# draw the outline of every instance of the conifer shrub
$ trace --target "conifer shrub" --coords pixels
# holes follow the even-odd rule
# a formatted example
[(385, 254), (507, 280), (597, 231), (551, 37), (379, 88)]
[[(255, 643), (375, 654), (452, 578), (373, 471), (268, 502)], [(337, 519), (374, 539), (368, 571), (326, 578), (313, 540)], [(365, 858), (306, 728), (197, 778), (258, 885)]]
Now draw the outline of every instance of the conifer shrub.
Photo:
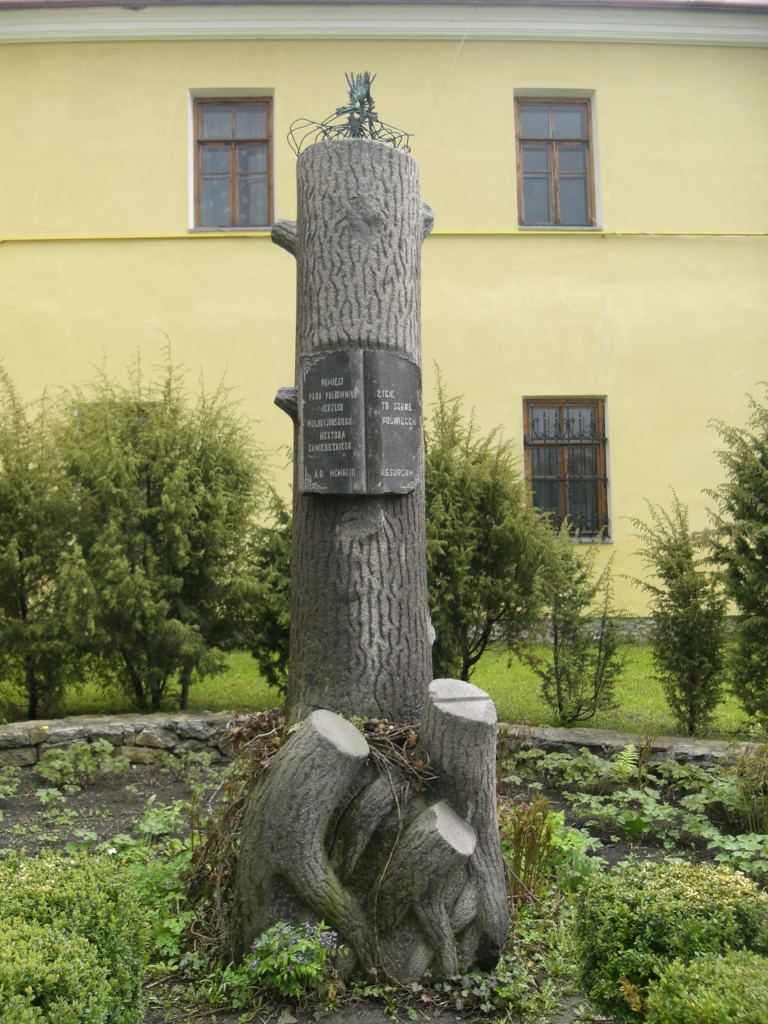
[(715, 499), (710, 536), (713, 560), (722, 568), (724, 585), (729, 598), (735, 603), (739, 614), (736, 631), (736, 641), (729, 668), (733, 690), (747, 712), (764, 725), (768, 724), (768, 384), (764, 384), (765, 396), (763, 402), (750, 398), (750, 414), (744, 427), (733, 427), (720, 422), (714, 424), (725, 447), (717, 454), (725, 472), (725, 481), (709, 495)]
[(19, 918), (2, 921), (0, 929), (0, 1011), (3, 1024), (102, 1024), (114, 1018), (109, 1016), (112, 1003), (107, 971), (96, 946), (80, 935), (68, 931), (64, 925), (57, 927)]
[(659, 863), (627, 861), (605, 874), (596, 876), (581, 894), (576, 916), (576, 941), (582, 986), (597, 1007), (625, 1021), (643, 1021), (650, 984), (659, 979), (673, 960), (689, 961), (695, 954), (721, 954), (731, 950), (746, 949), (762, 955), (768, 954), (768, 894), (759, 890), (755, 883), (740, 873), (721, 868), (678, 862)]
[(246, 613), (247, 620), (240, 632), (242, 639), (247, 643), (264, 679), (284, 696), (287, 690), (291, 605), (292, 516), (290, 506), (272, 489), (267, 519), (255, 529), (250, 551), (250, 562), (255, 582), (252, 588)]
[(564, 725), (590, 720), (598, 711), (615, 708), (614, 691), (615, 681), (622, 671), (623, 661), (617, 649), (619, 640), (612, 600), (611, 563), (598, 576), (594, 569), (594, 549), (582, 550), (572, 540), (566, 522), (556, 537), (555, 554), (548, 574), (543, 582), (543, 596), (548, 608), (546, 619), (552, 660), (533, 659), (533, 666), (541, 681), (542, 697), (555, 713), (559, 722)]
[(484, 434), (472, 417), (465, 414), (461, 399), (448, 397), (438, 379), (437, 398), (425, 429), (425, 462), (427, 566), (430, 612), (436, 635), (433, 651), (433, 675), (468, 679), (490, 641), (503, 641), (513, 650), (521, 645), (542, 612), (542, 583), (553, 555), (553, 534), (545, 518), (530, 506), (514, 445), (497, 430)]
[(92, 594), (81, 550), (75, 538), (76, 492), (66, 477), (64, 463), (54, 444), (56, 408), (46, 401), (26, 407), (0, 363), (0, 703), (15, 713), (23, 711), (29, 719), (55, 714), (67, 690), (81, 679), (93, 623)]
[(708, 725), (722, 697), (723, 683), (723, 654), (726, 602), (718, 578), (703, 565), (704, 557), (700, 542), (690, 529), (688, 510), (673, 491), (673, 501), (669, 511), (647, 502), (650, 521), (632, 520), (642, 545), (640, 554), (650, 575), (647, 579), (633, 581), (648, 594), (652, 625), (649, 636), (657, 671), (667, 702), (675, 717), (688, 735), (693, 735)]
[(768, 1024), (768, 958), (744, 951), (738, 951), (723, 955), (707, 954), (695, 957), (687, 963), (675, 960), (655, 983), (649, 987), (646, 1022), (650, 1024), (752, 1024)]
[(224, 388), (208, 391), (201, 385), (195, 396), (186, 389), (182, 375), (169, 361), (159, 373), (147, 375), (136, 363), (127, 386), (103, 376), (70, 395), (57, 424), (57, 442), (70, 484), (77, 493), (76, 535), (93, 592), (94, 624), (91, 648), (107, 678), (127, 694), (139, 710), (157, 710), (178, 687), (180, 707), (186, 708), (192, 682), (224, 670), (223, 647), (234, 642), (248, 643), (241, 634), (257, 583), (250, 559), (257, 514), (266, 497), (265, 458)]
[[(74, 949), (81, 950), (81, 940), (86, 940), (94, 951), (100, 970), (93, 973), (96, 994), (101, 991), (101, 977), (107, 977), (106, 1003), (109, 1012), (106, 1018), (111, 1024), (138, 1024), (142, 1014), (141, 979), (148, 952), (149, 932), (141, 907), (137, 905), (128, 877), (110, 858), (79, 854), (67, 855), (45, 851), (35, 858), (19, 855), (0, 862), (0, 933), (12, 935), (15, 920), (20, 919), (43, 928), (64, 930), (74, 942)], [(91, 990), (86, 983), (82, 992), (88, 994)], [(36, 940), (44, 948), (44, 939)]]

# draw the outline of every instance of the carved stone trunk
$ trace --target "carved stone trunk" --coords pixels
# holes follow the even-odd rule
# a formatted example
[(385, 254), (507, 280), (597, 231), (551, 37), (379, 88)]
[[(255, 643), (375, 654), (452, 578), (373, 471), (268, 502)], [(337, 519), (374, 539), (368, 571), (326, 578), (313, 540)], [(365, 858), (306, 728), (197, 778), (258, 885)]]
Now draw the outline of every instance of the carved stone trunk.
[[(364, 493), (337, 493), (345, 478), (324, 493), (312, 493), (313, 480), (304, 480), (300, 447), (307, 442), (308, 418), (300, 400), (297, 413), (293, 524), (292, 621), (290, 648), (289, 716), (296, 721), (318, 708), (403, 722), (418, 722), (431, 674), (431, 643), (426, 581), (423, 450), (421, 410), (407, 409), (417, 425), (410, 432), (416, 447), (417, 481), (410, 493), (382, 493), (399, 478), (383, 476), (406, 471), (380, 463), (377, 477)], [(273, 230), (273, 241), (295, 254), (297, 262), (297, 385), (307, 370), (307, 357), (335, 352), (364, 351), (391, 354), (393, 367), (405, 361), (420, 368), (420, 256), (422, 241), (432, 226), (432, 211), (421, 203), (417, 163), (407, 154), (379, 141), (351, 139), (316, 143), (298, 157), (298, 216), (296, 224), (280, 221)], [(361, 443), (347, 421), (353, 418), (343, 397), (337, 403), (315, 404), (328, 418), (311, 421), (337, 428), (318, 435), (330, 448)], [(347, 384), (316, 392), (316, 398), (349, 394), (349, 379), (329, 377)], [(352, 474), (350, 467), (331, 471)]]
[[(431, 679), (431, 626), (427, 603), (423, 450), (420, 377), (420, 249), (433, 215), (420, 201), (417, 166), (407, 154), (379, 141), (348, 139), (314, 144), (298, 158), (298, 223), (278, 222), (272, 240), (297, 256), (298, 285), (296, 389), (283, 389), (276, 400), (295, 420), (292, 610), (288, 711), (298, 728), (254, 785), (245, 810), (229, 924), (230, 953), (237, 961), (246, 956), (255, 937), (277, 921), (326, 921), (352, 951), (357, 968), (382, 980), (417, 981), (429, 970), (433, 979), (496, 963), (505, 939), (509, 915), (495, 809), (496, 712), (487, 695), (468, 683)], [(421, 725), (419, 756), (436, 775), (429, 784), (389, 762), (379, 768), (362, 733), (338, 713)]]
[(495, 814), (496, 708), (484, 692), (467, 683), (440, 679), (431, 684), (420, 745), (439, 776), (423, 791), (416, 792), (395, 768), (382, 773), (373, 766), (367, 741), (351, 723), (332, 712), (317, 710), (304, 720), (259, 780), (249, 798), (244, 820), (230, 930), (232, 957), (245, 957), (255, 936), (277, 920), (323, 920), (334, 927), (353, 952), (357, 967), (382, 979), (416, 981), (429, 969), (434, 978), (451, 976), (474, 967), (492, 968), (504, 944), (508, 919), (505, 882)]

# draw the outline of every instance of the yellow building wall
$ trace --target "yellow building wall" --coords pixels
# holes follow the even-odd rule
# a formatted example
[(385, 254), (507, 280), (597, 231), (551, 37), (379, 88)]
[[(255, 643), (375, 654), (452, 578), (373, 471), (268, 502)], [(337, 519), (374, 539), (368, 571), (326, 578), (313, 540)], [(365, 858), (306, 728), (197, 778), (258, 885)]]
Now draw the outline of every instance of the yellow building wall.
[[(275, 94), (276, 215), (293, 217), (295, 159), (284, 139), (293, 118), (325, 116), (344, 100), (343, 71), (367, 67), (379, 73), (373, 92), (382, 117), (415, 133), (413, 151), (421, 166), (423, 196), (437, 209), (436, 232), (425, 244), (423, 281), (425, 401), (434, 394), (434, 363), (439, 364), (449, 393), (465, 395), (484, 428), (499, 424), (522, 445), (522, 396), (550, 394), (607, 396), (612, 543), (599, 546), (601, 561), (614, 553), (617, 574), (639, 573), (627, 517), (644, 515), (643, 498), (667, 503), (671, 484), (692, 507), (694, 525), (704, 525), (706, 503), (700, 492), (720, 479), (710, 417), (737, 424), (746, 419), (746, 396), (766, 376), (768, 235), (766, 52), (761, 49), (655, 45), (482, 42), (267, 41), (5, 44), (0, 50), (0, 357), (24, 395), (81, 382), (103, 363), (118, 376), (138, 351), (147, 364), (161, 361), (166, 338), (194, 384), (200, 369), (210, 384), (225, 376), (266, 447), (289, 443), (289, 420), (271, 405), (275, 389), (293, 382), (294, 262), (259, 233), (190, 233), (190, 92), (223, 89)], [(518, 231), (512, 106), (515, 89), (577, 90), (594, 96), (601, 232)], [(643, 611), (638, 592), (620, 577), (616, 593), (627, 612)]]

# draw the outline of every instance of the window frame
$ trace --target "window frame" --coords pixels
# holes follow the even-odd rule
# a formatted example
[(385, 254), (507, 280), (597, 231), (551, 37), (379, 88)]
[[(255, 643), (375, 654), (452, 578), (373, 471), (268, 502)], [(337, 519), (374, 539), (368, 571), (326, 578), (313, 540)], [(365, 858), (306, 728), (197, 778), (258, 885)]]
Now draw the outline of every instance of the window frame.
[[(273, 96), (233, 95), (229, 96), (201, 95), (192, 97), (192, 121), (194, 156), (194, 178), (193, 229), (197, 231), (251, 231), (270, 228), (274, 222), (274, 172), (273, 163), (274, 145), (273, 122)], [(238, 223), (238, 177), (234, 153), (236, 143), (261, 143), (266, 147), (267, 223), (242, 225)], [(208, 146), (218, 146), (229, 145), (231, 150), (229, 175), (230, 187), (230, 225), (202, 225), (201, 220), (201, 183), (202, 179), (201, 156), (202, 150)], [(201, 139), (202, 109), (206, 106), (256, 106), (265, 107), (267, 112), (266, 138)]]
[[(596, 155), (594, 149), (593, 102), (590, 96), (559, 96), (555, 95), (516, 95), (514, 99), (514, 118), (518, 215), (518, 227), (528, 230), (592, 230), (598, 227), (595, 176)], [(587, 221), (582, 224), (560, 224), (559, 169), (557, 143), (566, 144), (577, 142), (585, 144), (587, 152), (586, 182), (587, 190)], [(584, 108), (585, 139), (555, 139), (553, 135), (547, 138), (521, 138), (520, 106), (540, 106), (550, 109), (554, 106), (578, 106)], [(551, 170), (548, 174), (550, 210), (554, 216), (546, 223), (525, 223), (525, 202), (522, 146), (525, 142), (548, 147)]]
[[(565, 518), (570, 516), (569, 497), (568, 450), (581, 447), (594, 447), (596, 452), (594, 477), (588, 476), (584, 479), (594, 479), (596, 490), (597, 523), (594, 531), (579, 531), (577, 526), (571, 532), (574, 539), (596, 542), (610, 540), (608, 457), (608, 439), (606, 429), (606, 396), (540, 396), (523, 398), (524, 456), (524, 470), (529, 502), (533, 508), (539, 508), (534, 501), (534, 484), (536, 479), (555, 479), (559, 485), (559, 514), (553, 525), (558, 529)], [(553, 440), (533, 440), (531, 428), (531, 411), (537, 406), (557, 407), (561, 410), (567, 407), (589, 407), (595, 410), (595, 437), (593, 441), (577, 438), (570, 440), (561, 433)], [(537, 448), (559, 448), (558, 473), (557, 478), (533, 477), (533, 451)], [(560, 424), (565, 420), (561, 413)]]

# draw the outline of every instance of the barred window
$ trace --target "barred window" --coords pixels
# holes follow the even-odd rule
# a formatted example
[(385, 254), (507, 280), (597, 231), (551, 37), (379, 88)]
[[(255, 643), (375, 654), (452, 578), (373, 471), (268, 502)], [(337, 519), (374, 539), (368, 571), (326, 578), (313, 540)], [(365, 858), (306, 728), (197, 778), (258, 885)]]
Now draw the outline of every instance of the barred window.
[(524, 399), (525, 459), (526, 476), (533, 506), (550, 515), (553, 525), (558, 527), (567, 519), (572, 533), (581, 537), (605, 538), (609, 535), (605, 422), (605, 400), (600, 398), (542, 397)]

